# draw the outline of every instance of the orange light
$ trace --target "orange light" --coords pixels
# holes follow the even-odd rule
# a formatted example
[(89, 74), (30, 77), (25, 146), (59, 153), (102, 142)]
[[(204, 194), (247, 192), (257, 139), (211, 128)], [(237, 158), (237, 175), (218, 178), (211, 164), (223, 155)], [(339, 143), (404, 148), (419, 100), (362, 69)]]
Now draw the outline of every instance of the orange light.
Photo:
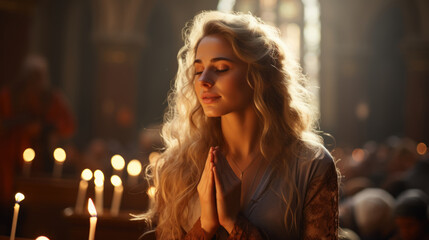
[(416, 149), (418, 154), (423, 155), (427, 152), (427, 147), (425, 143), (422, 142), (417, 145), (417, 149)]
[(35, 151), (31, 148), (27, 148), (23, 153), (23, 158), (25, 162), (30, 162), (34, 160), (35, 156)]
[(363, 149), (357, 148), (352, 151), (352, 157), (354, 161), (358, 162), (362, 162), (365, 158), (365, 151)]

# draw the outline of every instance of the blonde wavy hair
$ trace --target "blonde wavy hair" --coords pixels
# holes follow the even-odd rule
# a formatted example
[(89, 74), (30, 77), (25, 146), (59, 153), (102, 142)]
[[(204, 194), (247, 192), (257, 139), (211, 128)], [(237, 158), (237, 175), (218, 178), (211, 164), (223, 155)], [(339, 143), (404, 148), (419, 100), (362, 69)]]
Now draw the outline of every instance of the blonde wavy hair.
[[(253, 90), (253, 103), (261, 125), (260, 151), (266, 160), (271, 162), (282, 176), (287, 176), (290, 171), (290, 161), (306, 150), (315, 154), (322, 141), (316, 132), (318, 115), (313, 102), (313, 97), (306, 84), (306, 79), (300, 67), (286, 50), (280, 37), (279, 30), (264, 23), (259, 19), (250, 14), (236, 13), (225, 13), (214, 11), (206, 11), (195, 16), (193, 20), (186, 25), (183, 32), (184, 46), (178, 51), (178, 70), (172, 90), (169, 96), (169, 109), (165, 116), (162, 132), (165, 148), (158, 161), (150, 169), (150, 177), (156, 188), (155, 203), (149, 211), (140, 217), (147, 220), (153, 219), (157, 220), (157, 234), (160, 239), (181, 239), (184, 233), (182, 228), (192, 211), (191, 200), (197, 193), (197, 188), (210, 146), (223, 146), (221, 131), (220, 118), (210, 118), (206, 117), (194, 91), (194, 73), (193, 64), (197, 47), (203, 37), (214, 34), (222, 35), (231, 45), (236, 56), (248, 64), (247, 79), (248, 83)], [(285, 192), (279, 193), (286, 205), (284, 222), (287, 227), (289, 222), (295, 211), (289, 207), (292, 201), (298, 201), (295, 183), (286, 177), (282, 177), (287, 185)]]

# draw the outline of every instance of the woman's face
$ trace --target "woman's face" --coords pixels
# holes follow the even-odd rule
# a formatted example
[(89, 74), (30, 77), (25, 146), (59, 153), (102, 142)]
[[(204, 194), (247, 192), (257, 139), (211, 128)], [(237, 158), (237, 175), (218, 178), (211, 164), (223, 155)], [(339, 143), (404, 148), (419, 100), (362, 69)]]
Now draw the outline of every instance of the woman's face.
[(234, 53), (232, 47), (228, 41), (220, 35), (208, 35), (201, 40), (197, 48), (194, 64), (195, 73), (194, 80), (195, 91), (199, 101), (203, 108), (205, 114), (209, 117), (218, 117), (233, 113), (243, 113), (252, 106), (253, 92), (246, 80), (247, 68), (247, 64), (239, 59)]

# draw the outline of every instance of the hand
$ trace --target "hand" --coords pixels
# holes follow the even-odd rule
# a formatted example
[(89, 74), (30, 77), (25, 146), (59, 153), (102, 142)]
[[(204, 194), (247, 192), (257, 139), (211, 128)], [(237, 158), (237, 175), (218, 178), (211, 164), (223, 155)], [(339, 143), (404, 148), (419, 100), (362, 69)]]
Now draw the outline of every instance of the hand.
[(214, 165), (213, 158), (213, 152), (214, 148), (211, 147), (208, 155), (202, 175), (199, 183), (197, 189), (199, 196), (201, 208), (201, 226), (204, 231), (208, 234), (210, 239), (213, 236), (219, 226), (219, 222), (216, 207), (214, 178), (212, 169)]
[[(222, 164), (217, 164), (213, 169), (214, 178), (216, 191), (216, 200), (217, 212), (220, 226), (221, 224), (230, 234), (233, 229), (235, 223), (240, 210), (241, 188), (241, 182), (238, 178), (230, 177), (226, 174), (222, 174), (222, 169), (218, 167)], [(215, 162), (221, 161), (227, 161), (216, 148), (214, 151)]]

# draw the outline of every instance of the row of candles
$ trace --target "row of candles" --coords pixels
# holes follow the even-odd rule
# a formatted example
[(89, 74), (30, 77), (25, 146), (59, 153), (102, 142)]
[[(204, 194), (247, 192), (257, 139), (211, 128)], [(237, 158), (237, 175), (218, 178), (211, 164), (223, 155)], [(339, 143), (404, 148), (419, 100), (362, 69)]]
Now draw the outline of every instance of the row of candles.
[[(127, 164), (128, 180), (128, 184), (133, 185), (138, 182), (138, 177), (142, 170), (142, 166), (139, 160), (133, 159)], [(66, 153), (64, 149), (60, 148), (56, 148), (53, 153), (54, 159), (55, 159), (55, 163), (53, 171), (53, 176), (58, 178), (61, 177), (63, 165), (66, 159)], [(24, 163), (23, 170), (23, 175), (27, 177), (30, 175), (31, 168), (32, 162), (36, 155), (35, 151), (31, 148), (24, 149), (23, 156)], [(113, 168), (117, 174), (114, 174), (121, 176), (125, 165), (125, 160), (121, 155), (117, 154), (111, 157), (111, 164)]]
[[(16, 229), (17, 225), (18, 215), (21, 201), (23, 201), (25, 197), (22, 193), (19, 192), (15, 194), (15, 198), (16, 202), (14, 206), (14, 212), (13, 216), (11, 232), (10, 236), (10, 240), (15, 240)], [(95, 232), (97, 220), (97, 211), (91, 198), (89, 198), (88, 201), (88, 211), (90, 215), (90, 219), (89, 240), (94, 240), (95, 236)], [(48, 240), (50, 239), (45, 236), (40, 236), (35, 239), (38, 240)]]

